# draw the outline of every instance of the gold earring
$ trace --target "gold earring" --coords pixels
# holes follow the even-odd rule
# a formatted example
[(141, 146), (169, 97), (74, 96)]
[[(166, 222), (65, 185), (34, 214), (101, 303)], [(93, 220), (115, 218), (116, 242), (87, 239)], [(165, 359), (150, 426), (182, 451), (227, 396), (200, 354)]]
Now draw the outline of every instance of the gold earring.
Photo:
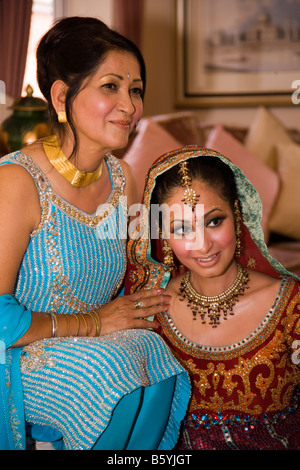
[(64, 111), (58, 111), (57, 116), (58, 114), (58, 122), (62, 123), (66, 123), (67, 121), (66, 112)]
[(174, 260), (173, 257), (173, 253), (172, 249), (169, 245), (167, 241), (164, 238), (163, 243), (163, 245), (162, 250), (164, 254), (163, 263), (168, 271), (172, 272), (175, 268)]
[(241, 219), (242, 221), (241, 213), (239, 205), (239, 201), (236, 199), (234, 203), (234, 214), (235, 226), (236, 240), (235, 257), (240, 257), (241, 255), (242, 244), (241, 243)]

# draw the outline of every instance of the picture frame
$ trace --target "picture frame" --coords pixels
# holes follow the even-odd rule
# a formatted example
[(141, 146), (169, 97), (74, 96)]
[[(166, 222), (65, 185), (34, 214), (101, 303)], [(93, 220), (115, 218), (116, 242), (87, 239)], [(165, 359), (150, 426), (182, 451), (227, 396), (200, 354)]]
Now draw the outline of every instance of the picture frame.
[(293, 86), (300, 78), (300, 0), (225, 0), (177, 0), (176, 7), (176, 107), (196, 107), (281, 106), (293, 105)]

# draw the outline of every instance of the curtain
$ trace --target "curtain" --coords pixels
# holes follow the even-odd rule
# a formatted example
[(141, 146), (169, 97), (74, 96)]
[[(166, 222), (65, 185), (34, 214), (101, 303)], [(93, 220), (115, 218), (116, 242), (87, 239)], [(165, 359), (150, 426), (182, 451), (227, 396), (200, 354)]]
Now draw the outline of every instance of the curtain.
[(0, 0), (0, 79), (5, 83), (7, 95), (13, 98), (18, 98), (21, 94), (25, 68), (30, 28), (32, 5), (33, 0)]
[(114, 0), (114, 26), (116, 30), (131, 40), (142, 50), (142, 34), (143, 14), (144, 0)]

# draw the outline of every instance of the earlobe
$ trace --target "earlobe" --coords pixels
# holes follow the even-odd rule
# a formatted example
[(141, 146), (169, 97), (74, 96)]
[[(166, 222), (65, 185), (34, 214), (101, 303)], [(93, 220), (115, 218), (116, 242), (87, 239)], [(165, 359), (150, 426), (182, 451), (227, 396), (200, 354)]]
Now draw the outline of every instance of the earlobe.
[(63, 81), (59, 80), (58, 80), (53, 83), (53, 84), (51, 88), (51, 98), (53, 106), (57, 114), (62, 111), (65, 111), (65, 102), (67, 90), (67, 86)]

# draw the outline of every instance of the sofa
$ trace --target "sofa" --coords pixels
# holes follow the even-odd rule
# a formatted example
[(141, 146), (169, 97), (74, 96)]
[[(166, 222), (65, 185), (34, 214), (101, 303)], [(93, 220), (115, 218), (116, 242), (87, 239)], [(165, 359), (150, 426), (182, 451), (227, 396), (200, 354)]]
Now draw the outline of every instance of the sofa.
[(136, 131), (131, 137), (126, 148), (113, 153), (118, 157), (124, 159), (131, 167), (136, 180), (140, 200), (142, 199), (145, 177), (150, 166), (160, 155), (185, 145), (196, 144), (214, 149), (225, 155), (241, 168), (261, 196), (263, 208), (262, 225), (267, 245), (272, 256), (280, 261), (289, 270), (300, 276), (300, 193), (299, 189), (300, 173), (300, 131), (296, 129), (285, 129), (284, 125), (267, 109), (259, 106), (253, 121), (248, 129), (236, 127), (229, 127), (221, 123), (217, 125), (199, 121), (197, 113), (188, 111), (142, 118)]

